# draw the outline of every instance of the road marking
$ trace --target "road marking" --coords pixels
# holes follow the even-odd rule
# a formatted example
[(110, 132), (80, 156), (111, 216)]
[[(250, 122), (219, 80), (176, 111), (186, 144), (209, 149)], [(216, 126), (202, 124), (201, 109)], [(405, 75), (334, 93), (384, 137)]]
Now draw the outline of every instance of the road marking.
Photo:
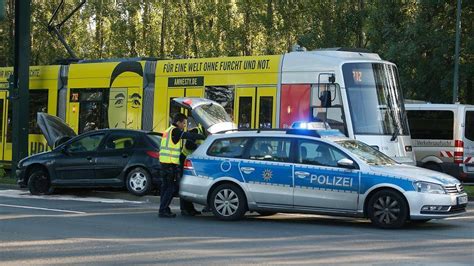
[(471, 216), (459, 216), (461, 217), (456, 217), (444, 218), (447, 220), (458, 220), (469, 219), (473, 219), (473, 217)]
[(78, 214), (87, 214), (84, 212), (74, 211), (68, 210), (54, 209), (37, 207), (29, 206), (18, 205), (0, 204), (0, 206), (16, 208), (30, 209), (41, 210), (56, 212), (60, 212)]
[(140, 201), (133, 201), (118, 199), (111, 199), (95, 197), (82, 197), (71, 195), (53, 195), (39, 196), (31, 195), (28, 191), (18, 190), (13, 190), (0, 190), (0, 197), (18, 198), (27, 199), (35, 199), (58, 200), (81, 201), (87, 202), (108, 203), (127, 203), (140, 204), (145, 203)]

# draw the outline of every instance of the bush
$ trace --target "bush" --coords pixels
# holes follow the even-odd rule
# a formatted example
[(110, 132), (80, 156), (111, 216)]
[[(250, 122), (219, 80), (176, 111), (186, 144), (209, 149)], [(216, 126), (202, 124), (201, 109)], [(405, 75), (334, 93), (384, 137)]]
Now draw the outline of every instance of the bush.
[(0, 165), (0, 178), (2, 178), (6, 176), (6, 172), (3, 165)]

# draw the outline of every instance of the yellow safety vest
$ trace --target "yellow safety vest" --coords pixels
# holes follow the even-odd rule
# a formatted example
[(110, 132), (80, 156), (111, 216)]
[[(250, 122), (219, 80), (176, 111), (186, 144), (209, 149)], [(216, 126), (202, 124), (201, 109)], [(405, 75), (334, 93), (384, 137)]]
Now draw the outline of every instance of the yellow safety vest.
[(180, 156), (182, 144), (182, 140), (180, 139), (178, 143), (174, 144), (172, 140), (172, 130), (177, 127), (173, 126), (170, 126), (164, 133), (161, 142), (160, 154), (160, 158), (159, 158), (161, 163), (175, 164), (178, 165), (180, 164)]
[[(186, 148), (186, 145), (184, 145), (182, 151), (183, 155), (187, 157), (189, 155), (194, 151), (192, 150), (190, 150)], [(201, 127), (202, 126), (197, 126), (198, 134), (199, 134), (203, 135), (203, 131)], [(198, 146), (204, 142), (204, 140), (196, 140), (194, 141), (197, 146)]]

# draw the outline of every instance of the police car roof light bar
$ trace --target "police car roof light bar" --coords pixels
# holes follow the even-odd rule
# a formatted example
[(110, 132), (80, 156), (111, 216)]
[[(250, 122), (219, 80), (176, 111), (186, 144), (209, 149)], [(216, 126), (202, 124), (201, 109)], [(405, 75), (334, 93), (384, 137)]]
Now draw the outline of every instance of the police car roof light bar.
[(257, 129), (250, 129), (244, 128), (246, 129), (233, 129), (221, 131), (220, 131), (215, 134), (220, 134), (230, 132), (254, 132), (258, 134), (258, 133), (267, 132), (281, 132), (287, 134), (295, 135), (310, 136), (321, 138), (321, 137), (334, 136), (344, 136), (339, 130), (333, 129), (325, 130), (327, 129), (319, 130), (304, 129), (284, 128), (273, 128), (269, 129), (265, 128), (265, 129), (261, 128)]

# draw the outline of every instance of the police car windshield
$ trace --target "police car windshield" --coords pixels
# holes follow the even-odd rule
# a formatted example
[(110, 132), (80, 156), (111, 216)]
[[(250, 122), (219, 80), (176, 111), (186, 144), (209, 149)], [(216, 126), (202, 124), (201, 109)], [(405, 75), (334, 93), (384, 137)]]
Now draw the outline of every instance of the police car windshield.
[(205, 128), (209, 128), (211, 126), (219, 123), (228, 122), (232, 122), (232, 120), (231, 119), (222, 106), (215, 104), (207, 104), (195, 108), (194, 112), (198, 116), (201, 121), (200, 121)]
[(375, 149), (368, 145), (356, 140), (343, 140), (339, 141), (336, 141), (336, 143), (352, 152), (355, 155), (365, 162), (370, 165), (393, 165), (398, 163), (389, 157), (381, 152)]

